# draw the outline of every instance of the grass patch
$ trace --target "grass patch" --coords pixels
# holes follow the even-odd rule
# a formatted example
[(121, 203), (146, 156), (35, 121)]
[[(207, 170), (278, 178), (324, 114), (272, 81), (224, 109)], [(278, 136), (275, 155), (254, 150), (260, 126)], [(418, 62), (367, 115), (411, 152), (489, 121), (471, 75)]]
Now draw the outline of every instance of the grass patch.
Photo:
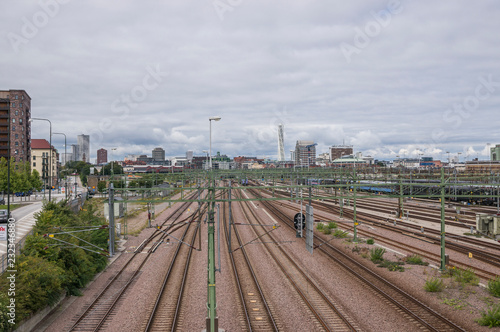
[(376, 266), (381, 267), (389, 269), (388, 270), (393, 272), (395, 271), (404, 272), (405, 270), (405, 268), (401, 265), (404, 265), (404, 262), (398, 261), (400, 262), (396, 262), (385, 260), (384, 260), (378, 265)]
[(324, 224), (322, 223), (318, 223), (316, 227), (317, 230), (322, 231), (324, 228)]
[(367, 239), (366, 243), (370, 245), (373, 245), (375, 242), (376, 241), (372, 238), (368, 239)]
[(476, 276), (474, 270), (467, 268), (468, 269), (453, 268), (451, 270), (450, 268), (450, 273), (454, 280), (459, 283), (464, 284), (462, 285), (468, 284), (477, 286), (479, 283), (479, 277)]
[(375, 263), (379, 263), (383, 261), (383, 255), (384, 255), (386, 250), (383, 248), (374, 248), (370, 250), (370, 260)]
[(338, 227), (336, 223), (334, 222), (329, 222), (327, 226), (328, 229), (336, 229)]
[(473, 236), (477, 238), (481, 238), (482, 236), (482, 234), (480, 233), (473, 233), (475, 234), (469, 233), (463, 233), (463, 235), (468, 236)]
[(330, 228), (325, 228), (324, 227), (323, 232), (325, 235), (330, 235), (332, 232)]
[(339, 230), (341, 229), (336, 229), (334, 233), (332, 234), (337, 238), (346, 238), (348, 235), (349, 234), (345, 231)]
[(449, 299), (445, 298), (442, 303), (450, 306), (456, 310), (462, 310), (468, 305), (459, 299)]
[(426, 262), (423, 261), (421, 256), (417, 255), (410, 255), (412, 256), (407, 256), (405, 259), (406, 263), (414, 265), (419, 265), (428, 266), (429, 264), (430, 263)]
[(426, 280), (424, 287), (424, 290), (428, 292), (440, 292), (444, 289), (444, 285), (443, 281), (439, 278), (435, 277)]
[(489, 293), (495, 297), (500, 297), (500, 278), (498, 275), (494, 280), (490, 280), (488, 283), (488, 289)]
[(484, 311), (481, 312), (481, 318), (477, 319), (476, 321), (479, 325), (483, 326), (487, 326), (491, 328), (500, 326), (500, 304), (489, 306), (488, 310)]

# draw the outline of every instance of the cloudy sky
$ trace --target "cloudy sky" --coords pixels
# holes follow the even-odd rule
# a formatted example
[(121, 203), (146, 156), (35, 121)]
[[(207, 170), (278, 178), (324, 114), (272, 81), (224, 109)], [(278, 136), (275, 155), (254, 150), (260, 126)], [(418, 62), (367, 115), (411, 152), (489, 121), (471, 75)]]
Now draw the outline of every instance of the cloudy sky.
[[(209, 144), (209, 116), (220, 115), (223, 120), (212, 123), (212, 149), (233, 156), (244, 155), (277, 158), (277, 124), (284, 123), (287, 156), (297, 140), (315, 140), (318, 153), (326, 152), (329, 146), (345, 143), (354, 145), (354, 150), (379, 159), (424, 155), (447, 159), (447, 152), (463, 157), (486, 159), (486, 143), (499, 144), (500, 77), (500, 2), (493, 0), (473, 2), (463, 0), (435, 1), (234, 0), (176, 1), (48, 0), (32, 1), (2, 0), (0, 7), (0, 90), (25, 89), (32, 98), (32, 116), (51, 119), (54, 131), (67, 133), (69, 144), (75, 143), (78, 134), (91, 134), (91, 154), (94, 159), (98, 148), (117, 148), (112, 159), (118, 159), (130, 154), (149, 154), (157, 146), (164, 147), (167, 156), (183, 156), (188, 149), (201, 156)], [(32, 125), (32, 138), (48, 138), (48, 128), (40, 121)], [(53, 136), (55, 147), (64, 151), (64, 136)]]

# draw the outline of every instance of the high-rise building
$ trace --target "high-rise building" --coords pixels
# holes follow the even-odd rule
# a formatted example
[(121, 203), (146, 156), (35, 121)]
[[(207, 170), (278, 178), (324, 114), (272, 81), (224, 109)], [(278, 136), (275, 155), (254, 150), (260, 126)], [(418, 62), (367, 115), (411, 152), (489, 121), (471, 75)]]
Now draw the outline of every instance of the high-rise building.
[(304, 140), (300, 140), (296, 142), (295, 157), (295, 165), (305, 166), (314, 165), (316, 164), (316, 149), (315, 145), (317, 145), (312, 141)]
[(71, 153), (60, 153), (61, 159), (61, 164), (62, 166), (66, 165), (67, 162), (69, 162), (73, 161), (73, 154)]
[(83, 135), (83, 134), (77, 136), (78, 154), (78, 161), (90, 162), (90, 144), (89, 140), (90, 136), (88, 135)]
[(9, 137), (10, 139), (10, 155), (15, 162), (21, 162), (30, 161), (31, 130), (31, 126), (29, 121), (31, 117), (31, 97), (23, 90), (0, 90), (0, 157), (8, 158)]
[(330, 162), (343, 157), (344, 156), (354, 155), (353, 154), (353, 146), (343, 145), (338, 145), (334, 146), (330, 146)]
[(284, 128), (283, 124), (279, 124), (278, 129), (278, 161), (285, 161), (285, 157), (284, 140)]
[(191, 162), (193, 158), (194, 152), (192, 150), (188, 150), (186, 153), (186, 159), (189, 161), (187, 162)]
[(79, 161), (79, 149), (78, 145), (74, 144), (71, 145), (72, 151), (72, 157), (71, 161)]
[(152, 159), (155, 161), (161, 161), (161, 162), (165, 161), (165, 150), (160, 147), (158, 147), (152, 150)]
[(107, 163), (107, 150), (103, 148), (97, 150), (97, 160), (96, 164), (99, 165)]

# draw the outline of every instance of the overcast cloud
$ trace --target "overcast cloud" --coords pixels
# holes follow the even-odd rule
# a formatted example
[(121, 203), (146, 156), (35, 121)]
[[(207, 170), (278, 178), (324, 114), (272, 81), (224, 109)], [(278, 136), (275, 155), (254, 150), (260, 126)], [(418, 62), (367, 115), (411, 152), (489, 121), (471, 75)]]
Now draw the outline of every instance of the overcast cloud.
[[(32, 116), (51, 119), (54, 132), (65, 132), (71, 145), (79, 134), (91, 134), (91, 158), (95, 158), (97, 149), (119, 147), (112, 157), (121, 159), (128, 154), (149, 154), (157, 146), (164, 147), (167, 156), (180, 156), (192, 149), (197, 156), (209, 147), (209, 116), (220, 115), (223, 119), (212, 126), (213, 150), (233, 156), (244, 155), (277, 158), (277, 124), (284, 123), (287, 156), (297, 140), (313, 140), (318, 143), (317, 153), (326, 152), (329, 146), (344, 143), (354, 145), (354, 150), (382, 159), (421, 154), (447, 159), (446, 151), (471, 158), (487, 159), (486, 143), (500, 143), (498, 114), (500, 102), (500, 1), (391, 1), (207, 0), (203, 1), (57, 0), (27, 1), (3, 0), (0, 5), (0, 89), (25, 89), (32, 98)], [(48, 129), (41, 121), (32, 125), (32, 138), (48, 138)], [(57, 135), (52, 138), (59, 151), (65, 150), (63, 136)]]

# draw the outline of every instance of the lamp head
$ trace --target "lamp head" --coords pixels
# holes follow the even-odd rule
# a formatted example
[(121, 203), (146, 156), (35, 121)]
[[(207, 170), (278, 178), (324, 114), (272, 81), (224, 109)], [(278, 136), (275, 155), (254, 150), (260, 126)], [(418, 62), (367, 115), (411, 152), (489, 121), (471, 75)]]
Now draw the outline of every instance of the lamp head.
[(209, 121), (213, 121), (211, 120), (216, 121), (222, 120), (221, 119), (221, 117), (219, 116), (212, 116), (214, 117), (210, 117), (209, 120)]

